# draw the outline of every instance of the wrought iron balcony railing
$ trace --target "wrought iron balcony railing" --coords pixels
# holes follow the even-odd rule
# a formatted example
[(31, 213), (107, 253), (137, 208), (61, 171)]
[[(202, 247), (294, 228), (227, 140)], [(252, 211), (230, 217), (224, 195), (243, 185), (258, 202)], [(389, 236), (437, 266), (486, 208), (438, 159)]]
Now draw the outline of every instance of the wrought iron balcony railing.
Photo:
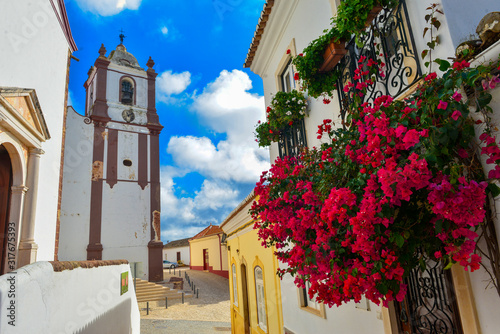
[(353, 38), (346, 46), (347, 53), (334, 70), (340, 71), (341, 75), (338, 84), (339, 89), (337, 89), (341, 106), (341, 116), (343, 120), (348, 109), (352, 102), (352, 95), (354, 88), (349, 92), (344, 92), (342, 88), (349, 82), (355, 85), (354, 72), (358, 65), (358, 61), (362, 55), (369, 59), (380, 60), (384, 63), (383, 74), (377, 72), (375, 85), (369, 88), (367, 94), (363, 96), (363, 102), (371, 102), (380, 95), (388, 95), (396, 97), (413, 85), (421, 78), (422, 74), (405, 1), (400, 0), (397, 7), (390, 9), (384, 9), (373, 21), (361, 41), (362, 47), (357, 46)]

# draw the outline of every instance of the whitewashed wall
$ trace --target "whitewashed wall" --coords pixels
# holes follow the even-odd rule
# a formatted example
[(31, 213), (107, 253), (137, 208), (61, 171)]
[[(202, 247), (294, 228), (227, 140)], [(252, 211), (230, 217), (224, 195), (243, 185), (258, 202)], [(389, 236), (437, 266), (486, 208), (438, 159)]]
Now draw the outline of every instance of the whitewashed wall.
[[(43, 334), (60, 334), (89, 333), (78, 331), (89, 325), (100, 325), (96, 332), (111, 334), (131, 333), (136, 334), (140, 333), (140, 316), (129, 264), (106, 266), (88, 269), (78, 268), (55, 273), (51, 264), (47, 262), (37, 262), (18, 269), (16, 274), (8, 274), (0, 277), (0, 333), (18, 334), (32, 333)], [(123, 272), (128, 272), (128, 292), (120, 295), (120, 284), (121, 276)], [(13, 299), (15, 307), (15, 326), (9, 325), (11, 310), (7, 310), (7, 305), (11, 305)], [(9, 297), (9, 291), (14, 291), (16, 297)], [(7, 281), (13, 277), (14, 280)]]
[(119, 182), (110, 188), (106, 181), (103, 186), (103, 198), (101, 238), (101, 242), (103, 246), (103, 259), (125, 259), (131, 262), (142, 262), (143, 276), (138, 278), (147, 279), (148, 268), (148, 243), (151, 239), (150, 234), (150, 213), (149, 209), (150, 197), (149, 184), (143, 191), (137, 183), (133, 182)]
[(294, 284), (293, 279), (290, 275), (286, 275), (281, 281), (281, 288), (284, 326), (289, 330), (296, 334), (308, 334), (329, 333), (333, 334), (340, 333), (368, 333), (373, 334), (380, 333), (384, 333), (384, 327), (382, 319), (381, 307), (369, 302), (369, 310), (357, 308), (354, 302), (338, 307), (334, 306), (331, 308), (325, 305), (325, 319), (319, 316), (311, 313), (300, 308), (298, 289)]
[[(497, 311), (500, 310), (500, 298), (493, 286), (489, 284), (490, 278), (483, 268), (480, 269), (470, 274), (471, 282), (475, 299), (475, 303), (481, 328), (483, 334), (491, 334), (498, 333), (500, 326), (500, 318)], [(470, 65), (475, 66), (481, 64), (488, 64), (489, 62), (498, 60), (500, 53), (500, 41), (498, 41), (487, 50), (478, 56)], [(493, 110), (492, 124), (500, 129), (500, 86), (494, 89), (489, 91), (493, 98), (490, 104)], [(494, 202), (496, 213), (495, 227), (497, 234), (497, 240), (500, 240), (500, 199), (498, 196)], [(493, 164), (486, 164), (487, 157), (483, 155), (481, 158), (487, 176), (490, 169), (495, 168)], [(483, 130), (483, 126), (479, 124), (476, 128), (477, 143), (479, 143), (479, 136)], [(472, 113), (473, 118), (483, 120), (481, 114), (477, 113)], [(497, 143), (500, 138), (500, 131), (496, 131)], [(490, 268), (486, 259), (482, 261)], [(500, 185), (498, 180), (496, 184)]]
[[(325, 0), (310, 1), (300, 0), (281, 1), (276, 1), (251, 68), (263, 80), (266, 105), (269, 105), (277, 89), (275, 73), (293, 38), (295, 39), (296, 52), (301, 53), (304, 48), (330, 26), (330, 19), (332, 14), (331, 1)], [(500, 2), (495, 0), (485, 0), (474, 2), (465, 0), (451, 1), (406, 0), (418, 54), (426, 48), (428, 40), (422, 38), (423, 29), (427, 26), (424, 17), (429, 12), (425, 9), (433, 3), (439, 3), (447, 16), (438, 16), (442, 24), (439, 30), (440, 43), (433, 52), (433, 59), (453, 57), (456, 46), (470, 35), (474, 35), (476, 27), (482, 17), (489, 12), (500, 11)], [(297, 290), (290, 277), (285, 277), (282, 282), (283, 316), (285, 327), (297, 333), (383, 333), (384, 329), (378, 313), (380, 308), (372, 304), (372, 311), (359, 310), (352, 304), (326, 310), (326, 321), (298, 308)], [(500, 318), (497, 313), (500, 308), (500, 299), (495, 290), (488, 286), (488, 277), (482, 268), (470, 275), (473, 296), (482, 334), (496, 334), (500, 325)], [(312, 99), (310, 106), (311, 111), (305, 122), (308, 147), (317, 146), (320, 142), (316, 137), (317, 126), (326, 118), (338, 119), (339, 107), (336, 96), (329, 105), (325, 105), (319, 100)], [(493, 92), (494, 98), (491, 104), (497, 114), (494, 118), (495, 124), (500, 127), (500, 87)], [(500, 43), (489, 50), (489, 56), (481, 56), (476, 63), (497, 59), (500, 52)], [(277, 144), (273, 143), (270, 149), (271, 162), (278, 156)], [(500, 212), (500, 205), (497, 199), (497, 212)], [(421, 62), (424, 73), (428, 71)], [(436, 65), (431, 70), (439, 72)], [(497, 220), (497, 235), (500, 227)]]
[[(277, 91), (277, 86), (275, 78), (275, 73), (292, 40), (295, 39), (296, 51), (298, 55), (314, 39), (321, 35), (324, 29), (330, 28), (330, 21), (333, 10), (328, 0), (303, 1), (293, 0), (276, 2), (271, 13), (272, 23), (266, 26), (266, 31), (258, 49), (257, 54), (260, 59), (252, 65), (252, 70), (263, 78), (264, 94), (266, 106), (270, 105), (273, 97)], [(313, 110), (305, 120), (307, 142), (310, 147), (321, 144), (316, 135), (317, 127), (325, 118), (335, 119), (338, 115), (333, 112), (337, 109), (335, 100), (326, 106), (321, 100), (310, 99), (309, 110)], [(279, 156), (277, 143), (272, 143), (270, 150), (271, 163)], [(281, 36), (277, 40), (269, 36)]]
[(0, 18), (2, 29), (0, 36), (0, 44), (2, 48), (0, 55), (0, 86), (8, 86), (35, 89), (52, 139), (43, 144), (42, 148), (45, 152), (40, 161), (40, 173), (36, 213), (35, 240), (38, 246), (37, 260), (53, 260), (54, 254), (60, 164), (62, 137), (62, 129), (67, 63), (69, 46), (49, 1), (43, 0), (25, 0), (21, 1), (3, 1), (1, 5)]
[(67, 117), (67, 127), (71, 130), (66, 137), (63, 182), (63, 192), (61, 206), (61, 213), (60, 217), (61, 221), (60, 229), (59, 260), (64, 261), (81, 261), (87, 259), (87, 248), (89, 241), (90, 209), (91, 177), (92, 167), (93, 139), (94, 129), (93, 125), (84, 123), (84, 117), (80, 115), (71, 107), (69, 107)]
[(171, 262), (177, 262), (177, 252), (181, 252), (181, 259), (185, 265), (189, 265), (190, 263), (190, 249), (189, 245), (184, 247), (170, 248), (164, 248), (163, 251), (163, 260), (167, 260)]

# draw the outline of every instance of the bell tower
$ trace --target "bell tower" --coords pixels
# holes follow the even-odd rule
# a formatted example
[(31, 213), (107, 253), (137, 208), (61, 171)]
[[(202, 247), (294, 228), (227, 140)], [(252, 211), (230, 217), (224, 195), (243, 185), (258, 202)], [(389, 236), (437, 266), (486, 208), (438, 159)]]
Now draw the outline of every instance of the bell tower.
[(66, 129), (70, 135), (66, 137), (65, 157), (59, 250), (59, 260), (103, 260), (126, 259), (130, 262), (137, 262), (143, 273), (141, 277), (154, 281), (163, 280), (162, 247), (160, 232), (160, 183), (159, 160), (159, 135), (162, 129), (155, 107), (155, 82), (157, 74), (153, 68), (154, 62), (150, 57), (146, 64), (147, 70), (142, 69), (135, 57), (123, 45), (123, 32), (120, 36), (121, 43), (107, 57), (104, 45), (99, 49), (99, 56), (90, 70), (84, 86), (86, 90), (86, 104), (84, 116), (68, 111)]

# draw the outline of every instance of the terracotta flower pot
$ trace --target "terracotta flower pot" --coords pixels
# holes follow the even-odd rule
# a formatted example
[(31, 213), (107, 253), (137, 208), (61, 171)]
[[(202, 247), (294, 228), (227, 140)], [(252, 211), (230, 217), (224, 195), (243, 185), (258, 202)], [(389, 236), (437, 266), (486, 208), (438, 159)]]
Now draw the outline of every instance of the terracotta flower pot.
[(321, 72), (326, 72), (331, 71), (344, 56), (348, 52), (345, 48), (345, 40), (342, 39), (335, 43), (333, 39), (330, 43), (325, 51), (323, 55), (324, 61), (319, 70)]
[(381, 11), (382, 11), (383, 7), (379, 5), (375, 5), (369, 13), (367, 17), (367, 22), (366, 20), (365, 27), (366, 27), (370, 26), (372, 22), (378, 15)]

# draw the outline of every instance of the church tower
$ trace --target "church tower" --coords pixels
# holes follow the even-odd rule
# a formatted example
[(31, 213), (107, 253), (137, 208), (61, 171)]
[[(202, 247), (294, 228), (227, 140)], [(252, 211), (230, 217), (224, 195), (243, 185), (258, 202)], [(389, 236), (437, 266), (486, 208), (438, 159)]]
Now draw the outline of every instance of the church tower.
[(61, 212), (58, 252), (59, 260), (104, 260), (125, 259), (132, 263), (137, 261), (140, 273), (137, 277), (154, 281), (163, 280), (162, 255), (162, 244), (160, 234), (160, 182), (159, 159), (159, 135), (162, 130), (155, 107), (155, 82), (157, 74), (153, 69), (154, 63), (150, 56), (146, 64), (147, 70), (142, 69), (137, 60), (123, 45), (123, 35), (119, 35), (122, 41), (107, 57), (104, 45), (100, 48), (98, 57), (88, 73), (88, 78), (84, 85), (86, 92), (85, 115), (77, 114), (70, 106), (66, 122), (66, 134)]

